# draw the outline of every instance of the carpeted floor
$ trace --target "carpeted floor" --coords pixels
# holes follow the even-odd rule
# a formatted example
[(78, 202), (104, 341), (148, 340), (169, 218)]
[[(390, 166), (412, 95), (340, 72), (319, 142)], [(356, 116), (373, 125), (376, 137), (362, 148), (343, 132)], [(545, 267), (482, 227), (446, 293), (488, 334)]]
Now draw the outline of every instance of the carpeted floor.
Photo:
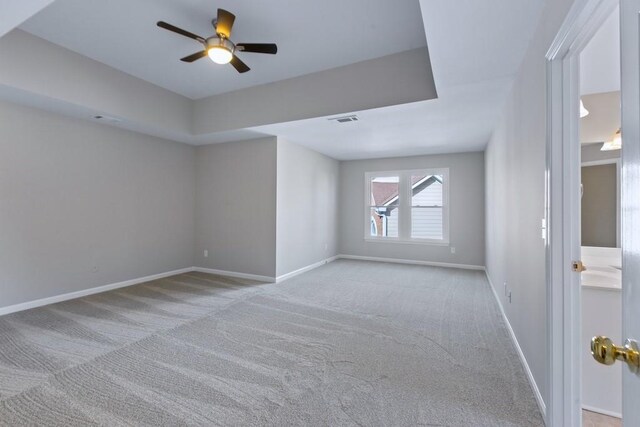
[(0, 317), (0, 426), (32, 425), (68, 426), (81, 425), (248, 425), (471, 426), (543, 426), (532, 392), (483, 272), (340, 260), (279, 284), (265, 284), (198, 273), (190, 273), (67, 302)]

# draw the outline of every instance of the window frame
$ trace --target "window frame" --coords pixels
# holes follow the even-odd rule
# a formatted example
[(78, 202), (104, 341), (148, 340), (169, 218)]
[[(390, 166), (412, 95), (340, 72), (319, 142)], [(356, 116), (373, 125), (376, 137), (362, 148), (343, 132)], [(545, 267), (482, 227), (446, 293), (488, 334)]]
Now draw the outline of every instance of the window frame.
[[(364, 240), (367, 242), (437, 245), (445, 246), (449, 245), (450, 222), (449, 218), (450, 208), (449, 189), (450, 185), (449, 178), (449, 168), (428, 168), (424, 169), (397, 170), (393, 171), (375, 171), (365, 172), (364, 181)], [(412, 220), (412, 192), (411, 179), (413, 175), (443, 175), (442, 200), (442, 209), (443, 235), (442, 239), (422, 238), (411, 237)], [(371, 178), (394, 177), (399, 177), (398, 232), (398, 237), (371, 236)]]

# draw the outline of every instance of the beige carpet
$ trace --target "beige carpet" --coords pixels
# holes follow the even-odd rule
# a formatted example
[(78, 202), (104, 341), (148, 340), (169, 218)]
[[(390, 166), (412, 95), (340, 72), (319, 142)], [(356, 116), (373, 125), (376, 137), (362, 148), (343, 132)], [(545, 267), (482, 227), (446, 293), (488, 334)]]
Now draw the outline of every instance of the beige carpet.
[(104, 426), (137, 425), (321, 425), (543, 426), (530, 388), (483, 272), (340, 260), (279, 284), (264, 284), (197, 273), (185, 274), (63, 303), (0, 317), (0, 425)]

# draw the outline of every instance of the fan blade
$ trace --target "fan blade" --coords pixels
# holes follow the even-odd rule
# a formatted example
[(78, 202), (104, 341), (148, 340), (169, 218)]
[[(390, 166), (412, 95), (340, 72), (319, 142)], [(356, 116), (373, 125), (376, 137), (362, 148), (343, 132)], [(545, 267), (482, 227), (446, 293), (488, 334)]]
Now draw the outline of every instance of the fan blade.
[(158, 21), (157, 26), (176, 33), (184, 36), (198, 41), (205, 44), (206, 40), (202, 37), (182, 29), (174, 26), (163, 21)]
[(225, 37), (230, 38), (232, 27), (234, 23), (235, 19), (235, 15), (223, 9), (218, 9), (217, 19), (216, 24), (216, 33)]
[(235, 55), (233, 55), (233, 57), (231, 61), (230, 62), (233, 67), (240, 73), (244, 73), (250, 70), (250, 68), (242, 61)]
[(277, 45), (272, 43), (239, 43), (235, 46), (240, 50), (246, 52), (258, 53), (271, 54), (277, 54)]
[(182, 60), (181, 61), (190, 63), (207, 56), (207, 52), (208, 51), (205, 50), (198, 52), (180, 59)]

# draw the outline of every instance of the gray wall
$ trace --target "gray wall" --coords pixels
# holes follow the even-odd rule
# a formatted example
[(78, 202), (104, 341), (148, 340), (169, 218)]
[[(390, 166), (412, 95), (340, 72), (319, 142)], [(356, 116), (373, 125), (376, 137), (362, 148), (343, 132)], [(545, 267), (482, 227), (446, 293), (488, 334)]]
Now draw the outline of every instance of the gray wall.
[[(571, 5), (572, 0), (558, 0), (546, 3), (539, 25), (528, 49), (508, 99), (501, 119), (489, 143), (485, 154), (486, 164), (486, 266), (490, 277), (525, 356), (544, 400), (548, 403), (549, 391), (546, 375), (548, 371), (546, 323), (547, 318), (545, 272), (545, 248), (541, 233), (541, 221), (544, 216), (546, 120), (546, 64), (545, 55)], [(505, 281), (512, 292), (512, 303), (504, 296), (503, 287)]]
[[(484, 180), (484, 156), (482, 152), (352, 161), (340, 162), (340, 254), (450, 263), (483, 266), (485, 258), (484, 249), (485, 243), (484, 200), (485, 195)], [(364, 240), (364, 172), (415, 169), (419, 168), (450, 168), (450, 180), (450, 246), (427, 245), (420, 244), (372, 242)], [(452, 254), (449, 246), (456, 247), (456, 253)]]
[(127, 122), (140, 126), (167, 131), (173, 133), (190, 133), (193, 102), (187, 98), (142, 80), (20, 30), (15, 30), (0, 38), (0, 56), (4, 59), (0, 68), (0, 90), (11, 88), (22, 90), (28, 93), (41, 95), (43, 104), (62, 102), (66, 109), (72, 108), (86, 108), (87, 114), (105, 113), (118, 117), (126, 118)]
[(338, 254), (338, 192), (339, 162), (314, 151), (278, 138), (277, 149), (277, 267), (276, 272), (278, 276), (294, 271)]
[[(269, 137), (255, 140), (205, 146), (196, 148), (196, 201), (195, 266), (271, 277), (275, 277), (276, 269), (276, 137)], [(205, 248), (210, 252), (206, 259), (203, 255)]]
[(581, 202), (581, 234), (582, 246), (607, 247), (617, 247), (617, 225), (618, 211), (617, 207), (618, 201), (617, 164), (606, 164), (605, 165), (585, 166), (581, 168), (583, 191)]
[(193, 103), (193, 133), (197, 135), (238, 129), (357, 111), (437, 98), (427, 47), (398, 53), (345, 66), (239, 90), (197, 100)]
[(138, 134), (91, 122), (72, 119), (38, 110), (0, 102), (0, 245), (0, 307), (192, 266), (193, 256), (195, 150), (189, 146)]

